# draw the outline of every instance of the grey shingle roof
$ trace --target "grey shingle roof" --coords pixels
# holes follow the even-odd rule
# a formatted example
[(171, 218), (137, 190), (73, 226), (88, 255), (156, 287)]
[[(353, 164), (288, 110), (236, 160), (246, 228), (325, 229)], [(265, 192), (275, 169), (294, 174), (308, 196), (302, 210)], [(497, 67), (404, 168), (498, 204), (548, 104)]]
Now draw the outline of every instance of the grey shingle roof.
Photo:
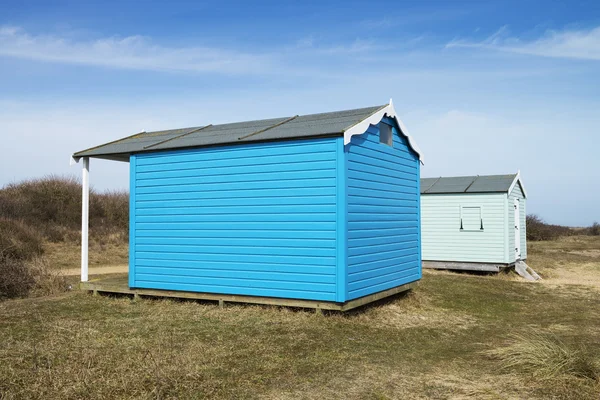
[(425, 178), (420, 179), (421, 194), (444, 194), (469, 193), (508, 192), (518, 174), (510, 174), (506, 175), (469, 176), (453, 177)]
[(244, 143), (260, 141), (268, 141), (336, 135), (341, 135), (348, 128), (363, 120), (381, 109), (386, 105), (350, 110), (307, 115), (215, 125), (208, 125), (189, 128), (150, 132), (144, 132), (75, 153), (73, 157), (93, 157), (125, 161), (129, 160), (129, 155), (133, 153), (206, 146), (223, 144)]

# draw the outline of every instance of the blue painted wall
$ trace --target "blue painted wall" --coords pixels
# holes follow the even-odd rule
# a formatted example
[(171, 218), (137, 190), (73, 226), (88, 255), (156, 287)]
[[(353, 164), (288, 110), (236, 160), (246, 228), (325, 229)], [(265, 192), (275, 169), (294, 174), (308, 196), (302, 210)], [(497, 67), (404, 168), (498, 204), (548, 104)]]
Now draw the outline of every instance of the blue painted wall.
[(393, 147), (379, 142), (379, 126), (371, 126), (365, 134), (353, 137), (346, 149), (347, 155), (347, 227), (348, 231), (347, 244), (347, 299), (354, 299), (414, 281), (421, 278), (419, 195), (419, 161), (414, 153), (408, 146), (406, 138), (398, 133), (397, 125), (386, 117), (382, 122), (392, 126), (393, 136)]
[(371, 126), (366, 134), (353, 137), (349, 145), (344, 146), (343, 137), (251, 144), (139, 154), (131, 156), (130, 253), (130, 287), (290, 298), (343, 302), (420, 279), (419, 162), (394, 126), (394, 147), (379, 143), (378, 126)]
[(337, 224), (337, 170), (339, 146), (337, 137), (324, 139), (268, 143), (139, 154), (131, 158), (132, 184), (132, 239), (130, 275), (130, 287), (322, 300), (338, 301)]

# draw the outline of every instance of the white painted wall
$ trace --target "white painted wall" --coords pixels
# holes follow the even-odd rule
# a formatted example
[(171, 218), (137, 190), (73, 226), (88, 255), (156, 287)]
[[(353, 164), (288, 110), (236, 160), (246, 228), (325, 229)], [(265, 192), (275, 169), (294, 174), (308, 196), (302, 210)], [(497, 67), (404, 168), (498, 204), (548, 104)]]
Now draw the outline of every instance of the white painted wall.
[[(501, 193), (483, 194), (472, 193), (468, 194), (421, 194), (422, 255), (423, 261), (445, 261), (491, 263), (505, 263), (506, 239), (505, 234), (506, 221), (505, 217), (506, 209), (506, 194)], [(472, 231), (460, 229), (460, 221), (461, 207), (481, 207), (484, 229)]]

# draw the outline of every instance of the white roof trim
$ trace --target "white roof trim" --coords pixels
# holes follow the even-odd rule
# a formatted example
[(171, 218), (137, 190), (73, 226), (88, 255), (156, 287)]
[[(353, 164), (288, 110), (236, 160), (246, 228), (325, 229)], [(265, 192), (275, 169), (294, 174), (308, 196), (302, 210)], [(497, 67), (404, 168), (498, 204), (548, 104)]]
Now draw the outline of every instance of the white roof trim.
[(386, 116), (394, 119), (400, 128), (402, 134), (407, 138), (409, 145), (417, 154), (421, 162), (423, 162), (423, 158), (422, 153), (418, 146), (412, 137), (411, 137), (402, 121), (398, 117), (393, 105), (392, 99), (390, 99), (390, 103), (385, 107), (363, 120), (352, 126), (344, 131), (344, 145), (350, 144), (352, 136), (365, 134), (370, 125), (376, 125)]
[(520, 174), (520, 170), (519, 170), (516, 175), (508, 191), (509, 195), (511, 193), (517, 183), (519, 183), (523, 193), (525, 199), (526, 197), (527, 199), (527, 193), (525, 189), (525, 187), (521, 179)]

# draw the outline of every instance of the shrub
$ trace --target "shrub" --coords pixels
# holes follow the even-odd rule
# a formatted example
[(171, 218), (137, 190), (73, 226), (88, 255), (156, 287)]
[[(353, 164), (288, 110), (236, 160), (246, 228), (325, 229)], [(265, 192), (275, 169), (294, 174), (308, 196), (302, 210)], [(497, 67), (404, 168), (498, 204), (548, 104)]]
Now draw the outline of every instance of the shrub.
[(594, 222), (588, 229), (588, 234), (592, 236), (600, 236), (600, 225), (598, 222)]
[(555, 336), (550, 334), (541, 333), (534, 330), (524, 332), (511, 335), (509, 339), (511, 344), (488, 352), (489, 355), (499, 358), (502, 362), (504, 368), (511, 371), (517, 368), (530, 373), (537, 378), (550, 379), (560, 376), (570, 376), (587, 379), (598, 380), (600, 376), (600, 367), (597, 361), (590, 358), (589, 352), (582, 348), (573, 348), (566, 345)]
[(30, 289), (29, 295), (45, 296), (57, 294), (65, 291), (68, 286), (66, 278), (58, 270), (51, 268), (47, 260), (42, 257), (37, 257), (27, 263), (27, 266), (34, 282)]
[(43, 295), (53, 294), (66, 289), (66, 281), (64, 277), (60, 276), (58, 271), (52, 270), (41, 256), (43, 252), (42, 237), (36, 230), (19, 221), (4, 218), (0, 218), (0, 299), (20, 297), (24, 297), (33, 293)]
[(72, 228), (77, 228), (81, 219), (81, 185), (75, 177), (61, 177), (52, 175), (39, 179), (33, 179), (5, 186), (0, 192), (1, 202), (0, 215), (7, 218), (20, 219), (33, 226), (44, 228), (48, 225), (60, 225)]
[(34, 229), (19, 221), (4, 218), (0, 218), (0, 260), (5, 258), (19, 261), (28, 260), (41, 255), (43, 253), (42, 236)]
[(543, 219), (536, 215), (531, 214), (526, 216), (526, 224), (527, 240), (535, 241), (548, 240), (554, 240), (562, 236), (569, 236), (573, 234), (573, 230), (569, 227), (551, 224), (546, 223)]
[(27, 296), (35, 284), (35, 280), (26, 264), (24, 260), (20, 260), (9, 257), (0, 258), (0, 299), (22, 297)]
[(39, 295), (39, 296), (56, 294), (67, 290), (67, 282), (65, 277), (61, 275), (60, 271), (51, 268), (43, 257), (37, 257), (31, 260), (21, 260), (9, 257), (0, 258), (0, 300), (10, 298), (25, 297), (31, 295)]
[(129, 196), (128, 192), (122, 191), (109, 191), (104, 193), (96, 194), (92, 195), (92, 200), (95, 204), (95, 214), (90, 214), (90, 226), (103, 226), (110, 229), (124, 231), (128, 231), (129, 221)]
[[(56, 242), (73, 239), (76, 235), (72, 234), (79, 231), (81, 226), (81, 183), (74, 177), (64, 177), (53, 175), (38, 179), (33, 179), (17, 183), (9, 184), (0, 190), (0, 218), (20, 220), (39, 231), (45, 239)], [(128, 231), (128, 193), (124, 191), (116, 191), (97, 194), (94, 190), (90, 190), (90, 236), (103, 236), (118, 233), (112, 236), (121, 240), (126, 240)]]

